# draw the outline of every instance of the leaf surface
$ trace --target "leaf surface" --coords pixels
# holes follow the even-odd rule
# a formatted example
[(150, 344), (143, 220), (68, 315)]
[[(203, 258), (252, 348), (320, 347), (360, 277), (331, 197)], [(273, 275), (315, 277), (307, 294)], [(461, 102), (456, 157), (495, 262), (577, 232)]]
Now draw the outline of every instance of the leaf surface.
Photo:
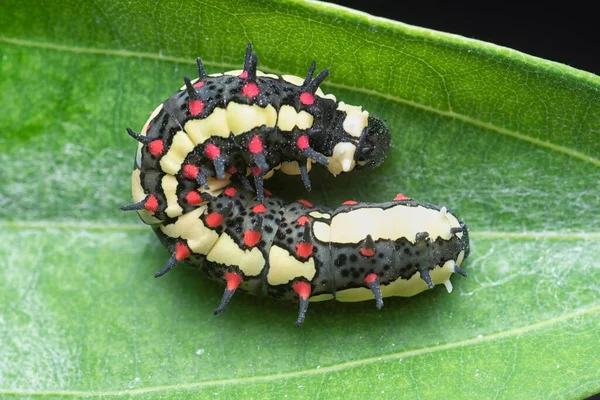
[[(485, 43), (389, 21), (324, 4), (281, 1), (183, 2), (51, 1), (35, 6), (19, 1), (0, 0), (4, 12), (0, 14), (0, 203), (0, 396), (111, 397), (323, 398), (379, 396), (383, 398), (579, 398), (600, 391), (600, 335), (600, 253), (600, 79), (594, 75)], [(200, 55), (210, 73), (240, 68), (246, 42), (252, 41), (264, 71), (304, 75), (312, 59), (332, 72), (322, 89), (385, 118), (393, 131), (392, 149), (382, 168), (333, 178), (315, 167), (313, 191), (306, 195), (298, 177), (275, 177), (268, 186), (289, 200), (299, 195), (332, 206), (344, 200), (386, 201), (400, 191), (414, 198), (449, 206), (470, 225), (473, 253), (465, 265), (470, 277), (453, 279), (455, 290), (449, 296), (442, 287), (409, 299), (388, 299), (381, 313), (370, 303), (312, 303), (303, 328), (294, 327), (296, 305), (238, 294), (223, 315), (211, 316), (223, 290), (184, 265), (157, 281), (151, 276), (169, 258), (150, 230), (132, 214), (118, 212), (118, 206), (130, 202), (130, 174), (135, 146), (123, 128), (140, 129), (152, 109), (182, 85), (182, 76), (195, 76), (194, 58)]]

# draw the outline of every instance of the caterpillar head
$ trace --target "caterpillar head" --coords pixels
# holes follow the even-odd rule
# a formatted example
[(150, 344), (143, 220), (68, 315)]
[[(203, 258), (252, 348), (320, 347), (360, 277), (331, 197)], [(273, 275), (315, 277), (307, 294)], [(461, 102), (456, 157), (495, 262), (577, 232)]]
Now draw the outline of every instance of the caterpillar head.
[(332, 154), (329, 158), (328, 170), (335, 175), (343, 172), (347, 172), (355, 168), (373, 168), (378, 166), (383, 163), (390, 146), (390, 131), (385, 122), (377, 117), (369, 117), (367, 112), (360, 109), (360, 107), (346, 106), (345, 110), (346, 112), (345, 118), (341, 121), (343, 125), (343, 138), (333, 148)]
[(390, 146), (390, 131), (385, 122), (379, 118), (375, 117), (369, 117), (367, 126), (361, 136), (355, 154), (355, 160), (358, 168), (372, 168), (377, 167), (382, 164), (386, 157)]

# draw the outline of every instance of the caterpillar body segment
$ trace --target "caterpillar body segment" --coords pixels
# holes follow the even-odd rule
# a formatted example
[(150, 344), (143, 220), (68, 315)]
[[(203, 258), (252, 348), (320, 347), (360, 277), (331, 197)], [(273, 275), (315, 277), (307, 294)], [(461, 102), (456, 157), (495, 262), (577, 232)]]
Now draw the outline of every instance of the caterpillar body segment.
[(361, 203), (350, 201), (333, 210), (302, 200), (287, 204), (277, 197), (266, 196), (261, 204), (253, 193), (236, 185), (230, 185), (212, 193), (205, 202), (199, 203), (194, 210), (154, 227), (155, 232), (172, 255), (163, 271), (171, 269), (177, 260), (200, 266), (208, 276), (226, 286), (223, 298), (215, 313), (221, 312), (236, 291), (300, 302), (299, 324), (303, 321), (309, 302), (333, 299), (346, 302), (375, 300), (378, 308), (383, 307), (383, 298), (391, 296), (411, 296), (442, 283), (451, 291), (450, 277), (454, 272), (466, 275), (460, 266), (469, 253), (468, 227), (446, 208), (404, 198), (382, 203)]
[[(384, 122), (358, 107), (338, 102), (334, 95), (324, 95), (319, 86), (330, 72), (326, 69), (314, 76), (315, 66), (314, 61), (306, 77), (267, 74), (257, 70), (257, 57), (248, 44), (243, 70), (207, 75), (198, 58), (198, 78), (192, 80), (185, 78), (183, 87), (155, 109), (139, 133), (128, 128), (128, 134), (139, 142), (134, 173), (143, 194), (156, 196), (159, 206), (152, 217), (162, 221), (182, 214), (182, 210), (165, 207), (170, 190), (181, 191), (189, 186), (208, 188), (208, 179), (227, 180), (231, 178), (242, 183), (246, 188), (250, 187), (247, 176), (254, 182), (258, 199), (262, 200), (262, 182), (276, 169), (290, 175), (300, 175), (305, 186), (310, 189), (309, 171), (312, 163), (323, 164), (334, 175), (363, 167), (374, 167), (382, 163), (389, 147), (390, 133)], [(134, 194), (135, 203), (145, 200), (140, 193)], [(161, 187), (166, 175), (168, 183), (176, 186)]]

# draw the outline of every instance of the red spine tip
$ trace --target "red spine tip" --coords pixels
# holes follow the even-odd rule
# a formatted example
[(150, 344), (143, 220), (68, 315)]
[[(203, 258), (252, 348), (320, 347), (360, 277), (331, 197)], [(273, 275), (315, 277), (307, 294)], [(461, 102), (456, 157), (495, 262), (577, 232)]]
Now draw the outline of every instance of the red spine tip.
[(262, 141), (258, 135), (254, 135), (250, 142), (249, 141), (248, 147), (251, 153), (254, 154), (260, 153), (264, 150)]
[(237, 194), (237, 190), (233, 187), (227, 187), (229, 188), (225, 189), (224, 194), (229, 197), (233, 197)]
[(225, 279), (227, 283), (227, 290), (231, 291), (236, 290), (242, 281), (242, 277), (238, 274), (234, 272), (226, 272), (225, 275)]
[(312, 105), (314, 102), (314, 97), (311, 93), (307, 92), (303, 92), (300, 96), (300, 102), (305, 105)]
[(256, 96), (261, 92), (256, 84), (257, 83), (252, 82), (247, 82), (242, 88), (242, 93), (247, 97), (248, 97), (252, 98)]
[(257, 166), (253, 166), (251, 169), (254, 176), (259, 176), (262, 172), (262, 170)]
[(396, 201), (409, 200), (410, 198), (405, 196), (401, 193), (398, 193), (394, 199)]
[(299, 225), (303, 226), (309, 221), (308, 217), (304, 216), (300, 216), (296, 221)]
[(204, 86), (204, 82), (203, 81), (199, 81), (197, 82), (192, 86), (195, 88), (202, 88), (200, 87)]
[(239, 78), (244, 79), (246, 79), (248, 77), (248, 73), (247, 71), (243, 71), (239, 76)]
[(360, 254), (366, 257), (371, 257), (375, 255), (375, 250), (373, 249), (364, 248), (360, 248)]
[(301, 150), (304, 150), (309, 147), (309, 143), (308, 136), (304, 135), (301, 135), (297, 140), (297, 144), (296, 142), (297, 147)]
[(296, 244), (296, 253), (299, 257), (303, 258), (307, 258), (310, 257), (313, 251), (313, 245), (310, 243), (304, 242), (300, 242)]
[(302, 199), (298, 200), (297, 201), (297, 202), (307, 207), (312, 208), (313, 206), (314, 205), (310, 202), (306, 200)]
[(263, 192), (265, 196), (272, 196), (272, 192), (267, 189), (263, 189)]
[(342, 203), (342, 205), (356, 205), (357, 203), (356, 201), (352, 200), (347, 200)]
[(191, 115), (195, 116), (201, 113), (204, 107), (204, 103), (200, 100), (191, 100), (189, 103), (189, 110), (191, 114)]
[(253, 247), (257, 244), (258, 244), (261, 238), (261, 233), (256, 231), (250, 230), (246, 230), (244, 233), (244, 237), (243, 239), (245, 244), (249, 247)]
[(366, 284), (370, 284), (377, 280), (378, 278), (377, 274), (373, 273), (369, 273), (364, 279), (364, 280)]
[(203, 201), (200, 194), (196, 191), (190, 191), (186, 196), (186, 201), (191, 205), (196, 205), (202, 202)]
[(176, 250), (175, 254), (178, 261), (180, 261), (189, 257), (190, 255), (190, 251), (186, 244), (182, 242), (177, 242), (176, 245)]
[(257, 214), (264, 213), (266, 212), (266, 207), (262, 204), (258, 204), (252, 208), (252, 211)]
[(207, 216), (205, 220), (206, 223), (208, 227), (213, 228), (220, 226), (223, 221), (223, 215), (220, 214), (216, 212), (213, 212)]
[(183, 174), (186, 178), (191, 179), (196, 179), (197, 176), (199, 172), (199, 168), (192, 164), (188, 164), (184, 166), (183, 170)]
[(295, 282), (292, 286), (293, 291), (298, 294), (299, 297), (303, 299), (307, 299), (310, 297), (311, 291), (311, 285), (305, 282)]
[(158, 201), (155, 195), (149, 195), (144, 204), (145, 209), (150, 212), (155, 212), (158, 208)]
[(205, 149), (205, 153), (210, 160), (212, 161), (221, 155), (221, 153), (220, 148), (213, 144), (210, 143), (206, 145)]
[(149, 143), (148, 146), (149, 151), (152, 155), (157, 156), (163, 153), (164, 147), (162, 140), (158, 139), (156, 139)]

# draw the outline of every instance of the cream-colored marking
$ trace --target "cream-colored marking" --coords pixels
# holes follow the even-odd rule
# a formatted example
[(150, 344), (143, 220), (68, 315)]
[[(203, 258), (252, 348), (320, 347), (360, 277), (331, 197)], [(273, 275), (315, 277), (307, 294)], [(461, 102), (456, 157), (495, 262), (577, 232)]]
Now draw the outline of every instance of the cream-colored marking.
[(456, 263), (459, 267), (461, 265), (464, 259), (464, 254), (465, 254), (464, 250), (460, 252), (457, 258)]
[[(375, 241), (380, 238), (388, 238), (389, 234), (387, 228), (388, 221), (385, 214), (384, 210), (379, 208), (360, 208), (344, 213), (340, 213), (333, 217), (330, 223), (331, 231), (330, 240), (335, 243), (360, 243), (369, 233)], [(322, 240), (320, 237), (316, 236), (318, 232), (314, 232), (317, 239)]]
[(227, 105), (227, 125), (229, 130), (235, 135), (239, 135), (243, 133), (248, 132), (263, 125), (270, 127), (274, 127), (277, 120), (277, 113), (274, 107), (270, 104), (263, 108), (255, 104), (253, 105), (248, 105), (231, 102)]
[(209, 261), (219, 263), (226, 265), (236, 266), (247, 276), (256, 276), (261, 272), (265, 265), (265, 260), (260, 250), (255, 247), (250, 250), (241, 250), (232, 237), (226, 233), (222, 233), (220, 237), (208, 254), (206, 259)]
[(440, 216), (443, 218), (445, 218), (447, 213), (447, 208), (444, 206), (442, 206), (439, 211), (440, 212)]
[(176, 217), (182, 214), (183, 210), (178, 203), (177, 195), (176, 191), (178, 184), (177, 180), (174, 176), (170, 175), (164, 175), (161, 181), (163, 190), (167, 204), (167, 208), (165, 209), (165, 213), (172, 218)]
[(297, 114), (295, 110), (292, 106), (286, 105), (282, 105), (279, 111), (277, 123), (278, 128), (282, 131), (290, 131), (296, 126)]
[(299, 129), (304, 130), (311, 128), (313, 124), (313, 116), (305, 111), (303, 110), (297, 114), (297, 118), (296, 125)]
[(225, 109), (216, 107), (210, 115), (203, 119), (191, 119), (186, 122), (184, 128), (192, 141), (196, 145), (201, 144), (212, 136), (217, 136), (227, 138), (231, 135), (227, 123), (227, 113)]
[(168, 174), (175, 175), (180, 169), (187, 155), (194, 149), (194, 145), (186, 133), (181, 130), (174, 135), (172, 143), (167, 153), (160, 160), (161, 169)]
[[(137, 203), (145, 199), (146, 195), (142, 186), (140, 176), (141, 173), (139, 169), (134, 169), (132, 173), (132, 195), (134, 203)], [(144, 223), (151, 225), (159, 224), (161, 221), (153, 216), (151, 213), (144, 209), (140, 210), (137, 210), (138, 214)]]
[(346, 132), (351, 135), (356, 137), (360, 137), (363, 130), (368, 124), (368, 119), (369, 113), (366, 111), (362, 111), (362, 106), (355, 106), (349, 105), (343, 102), (339, 102), (337, 108), (338, 110), (346, 112), (346, 116), (343, 123), (343, 127)]
[[(224, 73), (212, 73), (214, 74), (210, 74), (207, 76), (213, 77), (217, 77), (225, 75)], [(234, 75), (231, 72), (235, 72), (233, 71), (229, 71), (230, 73), (227, 73), (227, 75)], [(241, 74), (242, 71), (243, 70), (239, 70)], [(184, 87), (182, 89), (186, 87), (184, 85)]]
[(444, 285), (448, 293), (452, 293), (453, 289), (453, 286), (450, 280), (451, 279), (447, 279), (447, 280), (443, 282)]
[(272, 246), (269, 253), (269, 261), (270, 267), (267, 276), (267, 280), (270, 285), (276, 285), (285, 284), (299, 277), (304, 277), (310, 281), (316, 273), (316, 270), (313, 257), (304, 262), (299, 261), (289, 254), (287, 250), (277, 246)]
[(138, 143), (135, 159), (136, 165), (138, 168), (141, 167), (142, 159), (142, 153), (143, 143)]
[(317, 211), (313, 211), (309, 213), (310, 216), (315, 218), (330, 219), (331, 217), (331, 215), (326, 213), (321, 213)]
[(274, 170), (272, 168), (271, 170), (267, 172), (267, 173), (263, 175), (263, 179), (267, 179), (271, 178), (274, 174)]
[(300, 76), (291, 75), (285, 74), (287, 75), (281, 75), (281, 78), (285, 81), (294, 85), (298, 86), (302, 86), (304, 82), (304, 78), (298, 77)]
[(316, 238), (322, 242), (328, 243), (330, 242), (331, 234), (331, 228), (329, 224), (323, 222), (317, 221), (316, 220), (313, 224), (313, 233)]
[(353, 169), (355, 165), (354, 154), (356, 150), (356, 146), (349, 142), (340, 142), (334, 147), (333, 152), (331, 157), (328, 157), (329, 162), (328, 169), (334, 176), (339, 174), (342, 172), (347, 172)]
[(160, 226), (161, 231), (166, 235), (173, 238), (182, 238), (186, 240), (188, 245), (192, 252), (205, 255), (209, 253), (211, 249), (219, 238), (218, 234), (204, 225), (200, 218), (205, 211), (207, 207), (203, 205), (179, 217), (175, 223)]
[[(427, 284), (420, 278), (420, 274), (416, 273), (408, 280), (400, 278), (385, 285), (381, 285), (382, 295), (384, 297), (398, 296), (403, 297), (408, 297), (413, 296), (428, 289)], [(374, 299), (372, 292), (366, 288), (352, 288), (336, 292), (336, 300), (344, 302), (354, 302)], [(434, 284), (442, 284), (448, 280), (453, 272), (454, 261), (450, 260), (441, 268), (437, 267), (430, 271), (431, 278)]]
[(311, 302), (317, 302), (330, 300), (334, 299), (334, 296), (331, 294), (326, 294), (328, 293), (324, 294), (323, 294), (310, 297), (309, 300)]
[(202, 192), (207, 192), (214, 196), (217, 196), (220, 192), (216, 194), (213, 193), (213, 191), (218, 191), (222, 189), (231, 183), (229, 177), (230, 179), (230, 175), (226, 172), (224, 179), (220, 180), (212, 177), (207, 177), (207, 183), (209, 187), (209, 190), (203, 189), (199, 190)]
[(285, 161), (287, 162), (283, 162), (280, 164), (281, 166), (280, 170), (284, 173), (290, 175), (299, 175), (300, 173), (299, 167), (297, 161), (290, 161), (292, 162)]
[[(385, 210), (377, 208), (362, 208), (339, 214), (333, 217), (331, 221), (331, 241), (342, 243), (358, 243), (369, 233), (375, 241), (380, 238), (396, 240), (403, 237), (414, 244), (415, 236), (418, 232), (428, 232), (432, 241), (439, 237), (448, 241), (451, 237), (450, 228), (460, 226), (457, 219), (450, 213), (446, 213), (446, 218), (442, 219), (438, 210), (426, 208), (422, 206), (413, 207), (398, 204)], [(315, 231), (315, 235), (321, 232)], [(317, 236), (319, 240), (323, 239)]]
[[(337, 102), (336, 96), (333, 94), (324, 94), (323, 97), (331, 100), (335, 102)], [(318, 94), (318, 91), (317, 92)]]

